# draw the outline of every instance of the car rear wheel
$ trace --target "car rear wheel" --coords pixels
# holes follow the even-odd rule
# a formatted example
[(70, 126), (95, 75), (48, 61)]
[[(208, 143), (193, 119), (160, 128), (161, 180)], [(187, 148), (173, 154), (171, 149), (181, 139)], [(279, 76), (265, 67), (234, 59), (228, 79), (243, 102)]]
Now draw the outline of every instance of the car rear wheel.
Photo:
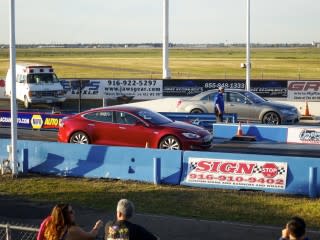
[(24, 107), (27, 109), (31, 107), (31, 105), (28, 101), (27, 96), (24, 96)]
[(178, 150), (182, 149), (181, 148), (181, 146), (178, 139), (175, 137), (170, 135), (165, 137), (160, 141), (159, 148), (161, 149)]
[(198, 108), (194, 108), (196, 109), (192, 109), (190, 112), (190, 113), (195, 114), (200, 114), (204, 112), (200, 109)]
[(263, 124), (278, 125), (282, 122), (281, 121), (279, 115), (275, 112), (267, 112), (263, 117), (262, 122)]
[(69, 141), (70, 143), (81, 144), (87, 144), (91, 143), (89, 141), (89, 137), (84, 132), (79, 131), (77, 132), (73, 133)]

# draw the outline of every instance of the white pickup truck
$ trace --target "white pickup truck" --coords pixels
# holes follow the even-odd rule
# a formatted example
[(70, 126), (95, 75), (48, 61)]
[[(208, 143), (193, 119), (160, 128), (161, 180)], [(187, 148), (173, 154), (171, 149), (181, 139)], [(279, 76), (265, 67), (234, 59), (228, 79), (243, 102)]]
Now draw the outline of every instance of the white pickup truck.
[[(18, 63), (16, 65), (16, 98), (24, 102), (24, 107), (28, 108), (34, 103), (55, 103), (60, 104), (66, 100), (65, 92), (58, 78), (54, 72), (52, 66), (38, 64)], [(11, 69), (9, 69), (6, 76), (5, 85), (5, 93), (7, 96), (11, 96), (12, 86)]]

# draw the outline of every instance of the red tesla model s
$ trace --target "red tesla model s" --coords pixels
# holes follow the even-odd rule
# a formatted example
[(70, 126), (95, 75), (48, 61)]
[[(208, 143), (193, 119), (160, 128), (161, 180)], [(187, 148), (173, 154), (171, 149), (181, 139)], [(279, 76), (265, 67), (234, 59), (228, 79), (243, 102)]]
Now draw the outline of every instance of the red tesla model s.
[(156, 112), (143, 108), (127, 106), (111, 106), (113, 107), (96, 108), (63, 118), (60, 123), (58, 137), (58, 142), (85, 144), (111, 145), (116, 146), (143, 147), (147, 145), (151, 148), (169, 149), (176, 150), (198, 150), (207, 149), (211, 147), (213, 137), (211, 133), (203, 128), (184, 122), (174, 121)]

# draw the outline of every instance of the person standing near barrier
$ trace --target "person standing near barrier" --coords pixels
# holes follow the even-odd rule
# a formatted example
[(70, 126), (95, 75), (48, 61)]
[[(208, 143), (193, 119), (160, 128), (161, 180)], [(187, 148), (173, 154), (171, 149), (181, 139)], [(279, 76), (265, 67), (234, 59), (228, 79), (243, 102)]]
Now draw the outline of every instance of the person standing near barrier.
[(133, 216), (134, 212), (134, 204), (130, 201), (126, 199), (122, 199), (118, 201), (116, 215), (116, 220), (108, 222), (105, 227), (105, 240), (116, 240), (114, 239), (121, 240), (155, 240), (160, 239), (154, 235), (141, 226), (127, 221)]
[(215, 96), (213, 101), (214, 107), (214, 112), (216, 116), (216, 122), (223, 122), (224, 106), (224, 98), (223, 93), (224, 95), (224, 87), (220, 87), (218, 88), (218, 92)]
[(75, 224), (75, 212), (70, 204), (57, 204), (53, 209), (50, 216), (45, 219), (41, 225), (38, 236), (37, 235), (37, 240), (92, 240), (96, 238), (100, 229), (104, 223), (100, 220), (98, 220), (90, 232), (87, 232)]
[(309, 239), (305, 236), (306, 232), (306, 226), (305, 222), (302, 218), (298, 217), (294, 217), (290, 219), (286, 225), (286, 226), (282, 231), (282, 235), (280, 239), (278, 240), (307, 240)]

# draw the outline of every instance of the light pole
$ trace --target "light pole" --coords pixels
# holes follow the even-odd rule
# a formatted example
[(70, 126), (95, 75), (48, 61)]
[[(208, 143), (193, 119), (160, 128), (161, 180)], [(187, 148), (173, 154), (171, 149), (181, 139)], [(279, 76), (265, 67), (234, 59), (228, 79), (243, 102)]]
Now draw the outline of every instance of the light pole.
[(247, 20), (246, 18), (247, 25), (246, 23), (247, 29), (247, 35), (246, 52), (246, 90), (250, 91), (250, 72), (251, 68), (250, 55), (250, 0), (247, 0)]
[(11, 80), (11, 105), (10, 103), (11, 111), (11, 146), (9, 146), (8, 153), (9, 151), (9, 156), (11, 156), (11, 160), (12, 176), (17, 175), (17, 167), (16, 160), (17, 146), (16, 148), (17, 142), (17, 116), (16, 93), (16, 64), (15, 31), (15, 1), (13, 0), (9, 0), (10, 2), (10, 58)]
[(171, 79), (170, 72), (168, 65), (168, 53), (169, 35), (169, 0), (163, 0), (163, 57), (163, 79)]

